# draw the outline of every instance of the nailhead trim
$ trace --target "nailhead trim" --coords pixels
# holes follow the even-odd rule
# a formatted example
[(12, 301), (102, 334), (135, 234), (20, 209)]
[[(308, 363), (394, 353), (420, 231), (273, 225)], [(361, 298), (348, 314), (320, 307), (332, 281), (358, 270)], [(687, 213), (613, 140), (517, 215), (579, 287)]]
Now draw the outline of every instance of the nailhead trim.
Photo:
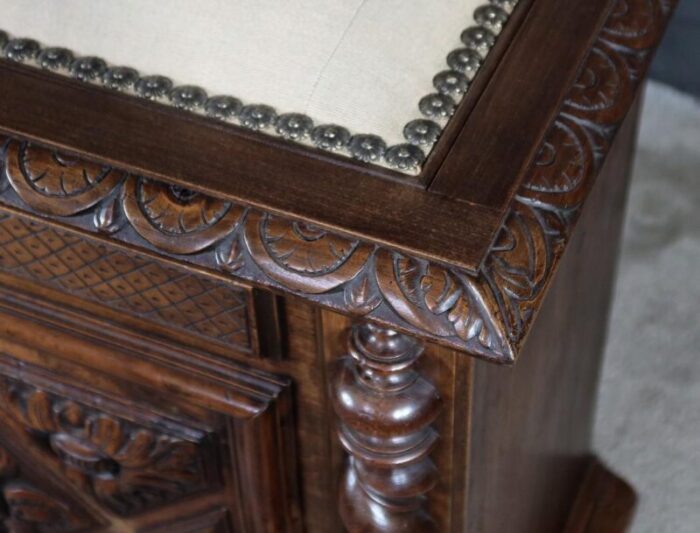
[(410, 120), (402, 131), (407, 143), (388, 147), (385, 141), (376, 135), (350, 132), (347, 128), (332, 124), (315, 125), (311, 117), (297, 113), (278, 114), (274, 108), (263, 104), (245, 104), (233, 96), (219, 95), (209, 97), (203, 88), (192, 85), (176, 85), (168, 78), (157, 75), (141, 76), (134, 68), (108, 65), (102, 58), (88, 56), (76, 57), (69, 49), (54, 47), (43, 48), (35, 39), (12, 38), (0, 29), (0, 51), (8, 59), (73, 77), (84, 82), (99, 83), (108, 88), (133, 94), (143, 98), (171, 105), (190, 112), (203, 113), (214, 119), (237, 123), (249, 129), (277, 135), (287, 140), (312, 144), (321, 149), (340, 153), (368, 163), (381, 164), (407, 173), (416, 174), (437, 141), (447, 121), (460, 101), (468, 91), (470, 84), (519, 0), (489, 0), (488, 4), (478, 7), (473, 14), (477, 25), (466, 28), (460, 37), (464, 47), (453, 50), (445, 58), (449, 69), (436, 74), (432, 81), (435, 92), (421, 98), (417, 108), (424, 117)]

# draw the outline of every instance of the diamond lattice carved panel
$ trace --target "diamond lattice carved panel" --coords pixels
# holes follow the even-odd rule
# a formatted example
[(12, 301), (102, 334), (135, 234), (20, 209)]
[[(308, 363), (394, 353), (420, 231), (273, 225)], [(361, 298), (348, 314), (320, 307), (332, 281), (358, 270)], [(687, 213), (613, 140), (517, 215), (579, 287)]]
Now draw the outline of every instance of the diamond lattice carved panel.
[(38, 222), (3, 213), (0, 217), (0, 270), (40, 283), (70, 294), (147, 320), (232, 346), (247, 353), (253, 350), (253, 341), (250, 329), (248, 291), (227, 284), (206, 279), (178, 269), (52, 228)]

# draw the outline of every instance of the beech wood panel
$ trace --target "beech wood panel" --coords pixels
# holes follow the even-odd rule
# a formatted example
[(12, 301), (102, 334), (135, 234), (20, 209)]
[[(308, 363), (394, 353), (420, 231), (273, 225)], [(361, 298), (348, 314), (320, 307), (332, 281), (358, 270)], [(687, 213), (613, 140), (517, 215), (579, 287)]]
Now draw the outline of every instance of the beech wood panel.
[(474, 372), (471, 457), (469, 465), (470, 483), (468, 511), (470, 531), (537, 533), (562, 530), (588, 464), (596, 391), (623, 218), (629, 172), (636, 138), (637, 105), (623, 127), (582, 215), (581, 223), (572, 237), (571, 243), (518, 363), (510, 369), (476, 362)]

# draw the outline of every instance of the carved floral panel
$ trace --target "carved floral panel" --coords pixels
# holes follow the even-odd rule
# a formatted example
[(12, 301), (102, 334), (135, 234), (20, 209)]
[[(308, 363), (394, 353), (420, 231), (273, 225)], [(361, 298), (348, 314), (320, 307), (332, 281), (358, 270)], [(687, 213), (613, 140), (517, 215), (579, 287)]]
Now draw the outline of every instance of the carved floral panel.
[(6, 531), (10, 533), (75, 533), (83, 531), (88, 531), (96, 525), (87, 515), (78, 512), (71, 504), (54, 494), (50, 494), (38, 488), (31, 482), (23, 476), (19, 465), (6, 448), (0, 446), (0, 531)]
[(129, 515), (170, 503), (186, 495), (196, 493), (210, 485), (211, 480), (206, 470), (207, 453), (211, 453), (204, 434), (196, 430), (180, 426), (174, 422), (163, 422), (162, 427), (147, 426), (83, 404), (72, 399), (8, 377), (4, 376), (0, 380), (0, 405), (3, 415), (18, 421), (33, 438), (37, 445), (59, 461), (68, 480), (115, 513), (122, 515)]

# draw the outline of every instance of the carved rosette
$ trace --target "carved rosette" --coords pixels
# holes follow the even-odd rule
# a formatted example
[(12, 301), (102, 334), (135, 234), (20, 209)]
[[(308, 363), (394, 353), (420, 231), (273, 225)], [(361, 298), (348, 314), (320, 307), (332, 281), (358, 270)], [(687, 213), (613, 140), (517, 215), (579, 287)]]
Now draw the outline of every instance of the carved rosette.
[(435, 525), (424, 509), (426, 497), (437, 481), (437, 471), (429, 456), (438, 436), (431, 426), (440, 412), (441, 401), (436, 388), (417, 372), (415, 365), (423, 350), (419, 343), (406, 335), (370, 324), (361, 324), (352, 328), (349, 339), (349, 355), (339, 361), (332, 380), (332, 396), (335, 410), (339, 419), (338, 432), (341, 443), (349, 455), (340, 488), (339, 509), (343, 521), (348, 531), (421, 532), (434, 530)]

